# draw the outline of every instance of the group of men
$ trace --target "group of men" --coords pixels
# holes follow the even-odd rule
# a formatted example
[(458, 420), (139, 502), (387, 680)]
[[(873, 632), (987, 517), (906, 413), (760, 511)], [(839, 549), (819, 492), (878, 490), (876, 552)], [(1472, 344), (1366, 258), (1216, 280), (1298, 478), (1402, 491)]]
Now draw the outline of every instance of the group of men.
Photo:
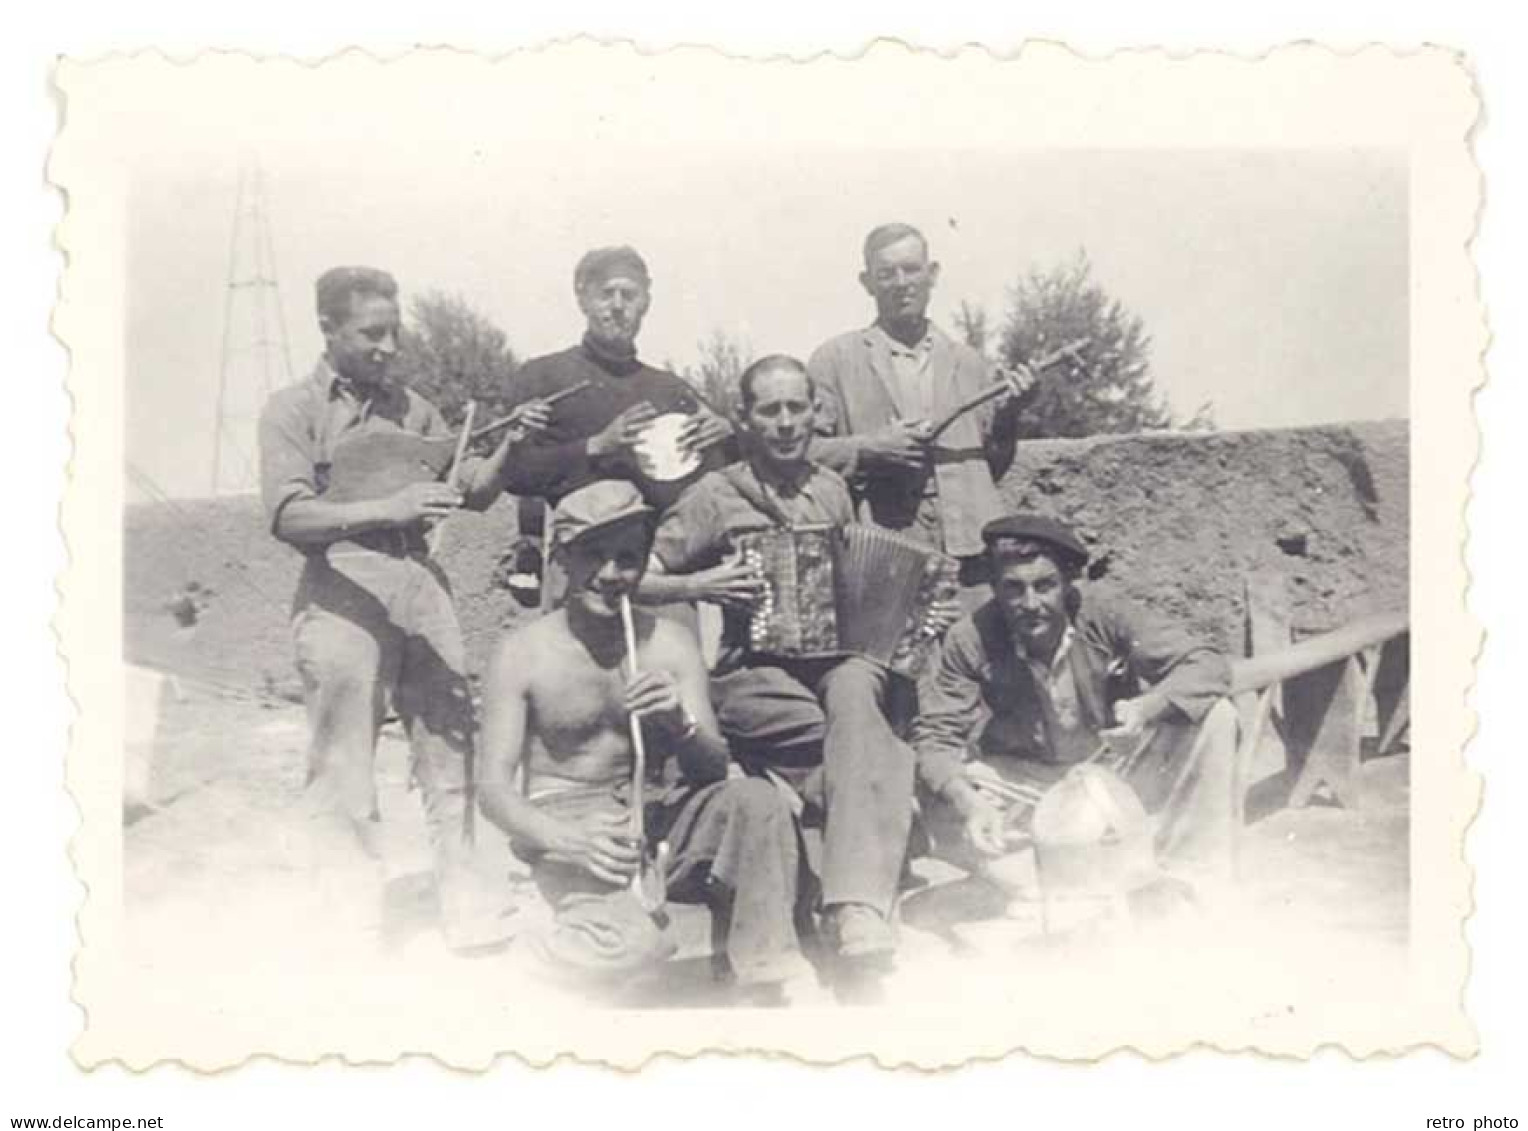
[[(1006, 513), (997, 486), (1013, 460), (1021, 397), (998, 398), (934, 428), (995, 381), (990, 361), (939, 331), (927, 313), (940, 268), (917, 229), (890, 223), (865, 238), (860, 282), (875, 304), (875, 321), (824, 343), (806, 363), (775, 353), (742, 372), (735, 406), (708, 405), (684, 379), (639, 361), (635, 343), (653, 293), (647, 264), (629, 247), (595, 249), (579, 260), (573, 286), (588, 329), (578, 346), (526, 363), (515, 376), (516, 421), (488, 456), (465, 459), (451, 482), (415, 482), (380, 499), (326, 500), (326, 476), (337, 443), (367, 430), (449, 435), (437, 409), (387, 376), (400, 331), (396, 284), (381, 270), (338, 267), (318, 280), (318, 313), (327, 348), (312, 377), (273, 396), (260, 425), (263, 494), (273, 534), (306, 555), (292, 622), (312, 727), (309, 798), (313, 820), (376, 851), (375, 741), (389, 702), (407, 729), (431, 834), (447, 941), (462, 950), (493, 946), (506, 931), (469, 880), (464, 839), (474, 803), (526, 861), (553, 914), (541, 949), (554, 960), (589, 969), (628, 969), (634, 955), (663, 952), (662, 918), (631, 892), (653, 870), (669, 901), (710, 905), (728, 977), (764, 988), (800, 975), (802, 933), (817, 933), (840, 962), (881, 970), (894, 959), (898, 900), (920, 810), (935, 847), (978, 872), (1013, 851), (1026, 825), (1021, 798), (1113, 750), (1132, 749), (1127, 778), (1158, 818), (1158, 847), (1193, 866), (1212, 867), (1223, 858), (1230, 816), (1226, 658), (1182, 629), (1082, 593), (1088, 550), (1073, 531), (1048, 516)], [(750, 650), (747, 621), (764, 583), (738, 556), (740, 537), (756, 530), (869, 523), (909, 536), (959, 561), (959, 596), (933, 610), (943, 644), (916, 683), (863, 655), (780, 657)], [(505, 491), (549, 505), (557, 607), (499, 640), (474, 705), (448, 579), (430, 553), (426, 530), (460, 506), (483, 509)], [(652, 420), (674, 412), (687, 418), (678, 441), (697, 466), (675, 482), (655, 477), (638, 454)], [(709, 665), (691, 628), (665, 611), (704, 603), (723, 609), (720, 652)], [(632, 781), (638, 739), (651, 770), (645, 783)], [(633, 840), (632, 806), (641, 806), (646, 843)]]

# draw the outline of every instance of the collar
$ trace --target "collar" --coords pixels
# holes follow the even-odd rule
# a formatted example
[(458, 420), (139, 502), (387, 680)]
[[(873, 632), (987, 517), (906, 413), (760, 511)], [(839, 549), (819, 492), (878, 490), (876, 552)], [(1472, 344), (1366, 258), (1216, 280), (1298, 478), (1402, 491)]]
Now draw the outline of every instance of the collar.
[(771, 489), (782, 495), (794, 495), (803, 492), (816, 474), (817, 466), (808, 460), (803, 460), (795, 474), (788, 474), (763, 461), (750, 459), (747, 463), (750, 473), (761, 486)]
[(617, 351), (595, 339), (590, 333), (586, 332), (581, 342), (581, 348), (593, 361), (608, 372), (617, 375), (624, 375), (634, 372), (641, 367), (634, 343), (625, 349)]
[(936, 328), (932, 320), (925, 319), (925, 332), (917, 342), (910, 346), (906, 345), (893, 335), (879, 320), (873, 323), (869, 329), (872, 334), (879, 335), (892, 353), (912, 357), (930, 352), (933, 346)]
[(350, 380), (337, 372), (333, 367), (326, 356), (321, 356), (315, 370), (313, 379), (329, 402), (343, 397), (360, 404), (382, 402), (394, 392), (396, 387), (386, 382), (377, 386), (368, 394), (362, 394)]
[(1010, 632), (1010, 637), (1015, 655), (1022, 661), (1032, 667), (1043, 668), (1048, 674), (1053, 675), (1063, 666), (1073, 645), (1076, 633), (1073, 623), (1069, 620), (1049, 665), (1045, 665), (1040, 660), (1030, 657), (1022, 641)]

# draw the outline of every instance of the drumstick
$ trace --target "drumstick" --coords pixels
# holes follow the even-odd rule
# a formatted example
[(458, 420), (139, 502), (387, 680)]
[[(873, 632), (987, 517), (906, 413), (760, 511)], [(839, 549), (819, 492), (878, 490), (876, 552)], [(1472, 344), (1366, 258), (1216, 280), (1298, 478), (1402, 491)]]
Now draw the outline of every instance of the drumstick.
[[(1011, 377), (994, 384), (968, 400), (953, 410), (938, 422), (928, 435), (930, 441), (936, 438), (960, 417), (987, 402), (1005, 394), (1019, 392), (1017, 384)], [(1032, 379), (1040, 372), (1076, 354), (1090, 342), (1091, 338), (1079, 338), (1055, 350), (1029, 365), (1021, 365), (1017, 368), (1029, 374)]]
[[(471, 433), (471, 438), (476, 439), (516, 422), (522, 414), (526, 405), (521, 405), (507, 415), (479, 427)], [(561, 401), (578, 393), (592, 386), (593, 381), (585, 380), (538, 400), (549, 408), (554, 406)]]
[[(468, 401), (463, 425), (446, 483), (454, 490), (457, 489), (462, 465), (471, 435), (471, 429), (477, 406), (476, 401)], [(443, 543), (444, 519), (440, 519), (427, 535), (428, 554), (433, 557), (438, 555)]]

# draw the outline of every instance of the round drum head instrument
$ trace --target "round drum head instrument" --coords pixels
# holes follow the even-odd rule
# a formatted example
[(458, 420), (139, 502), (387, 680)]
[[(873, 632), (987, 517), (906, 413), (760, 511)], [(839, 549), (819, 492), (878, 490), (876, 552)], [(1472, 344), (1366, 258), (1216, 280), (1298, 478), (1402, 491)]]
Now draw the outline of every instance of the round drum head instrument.
[(694, 472), (701, 464), (701, 454), (681, 444), (680, 438), (692, 417), (678, 412), (659, 415), (644, 429), (634, 449), (640, 471), (652, 481), (669, 482), (682, 479)]

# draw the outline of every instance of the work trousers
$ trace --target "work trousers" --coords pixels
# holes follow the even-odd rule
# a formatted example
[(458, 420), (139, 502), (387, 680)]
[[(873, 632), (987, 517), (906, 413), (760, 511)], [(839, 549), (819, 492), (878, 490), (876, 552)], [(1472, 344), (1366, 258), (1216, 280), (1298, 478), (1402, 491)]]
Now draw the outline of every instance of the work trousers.
[(891, 677), (884, 668), (860, 656), (828, 661), (780, 662), (743, 667), (712, 679), (712, 695), (720, 725), (740, 762), (751, 771), (773, 770), (796, 786), (805, 804), (805, 820), (822, 819), (823, 847), (820, 874), (823, 906), (861, 902), (889, 916), (902, 872), (912, 821), (915, 759), (912, 749), (898, 738), (887, 720), (886, 703)]
[(325, 555), (309, 557), (292, 607), (297, 666), (304, 686), (310, 733), (306, 806), (324, 854), (353, 854), (358, 840), (363, 856), (358, 867), (380, 878), (380, 829), (374, 764), (377, 739), (390, 700), (405, 729), (411, 749), (411, 780), (421, 790), (447, 940), (457, 946), (497, 941), (476, 936), (487, 920), (472, 881), (466, 832), (470, 800), (474, 721), (462, 639), (447, 579), (437, 563), (402, 547), (394, 553), (338, 542)]
[[(713, 913), (713, 936), (739, 984), (785, 980), (802, 964), (794, 923), (800, 865), (798, 839), (789, 806), (778, 789), (763, 779), (738, 777), (700, 786), (679, 785), (648, 801), (644, 817), (649, 844), (668, 843), (665, 877), (669, 902), (706, 904)], [(661, 960), (674, 952), (662, 916), (650, 914), (625, 890), (616, 891), (567, 860), (521, 853), (531, 860), (535, 882), (554, 910), (553, 924), (536, 945), (543, 957), (567, 971), (592, 974), (629, 972)], [(562, 791), (534, 801), (539, 809), (568, 821), (602, 812), (629, 813), (629, 789), (596, 787)]]
[[(1162, 864), (1191, 877), (1222, 884), (1229, 879), (1236, 807), (1232, 793), (1233, 767), (1238, 737), (1238, 715), (1229, 700), (1219, 700), (1197, 724), (1182, 718), (1160, 722), (1148, 744), (1124, 775), (1153, 821), (1155, 849)], [(1072, 766), (986, 753), (967, 769), (968, 780), (1009, 816), (1018, 831), (1027, 831), (1033, 810), (983, 789), (984, 778), (996, 777), (1013, 784), (1044, 790), (1059, 781)], [(971, 870), (979, 870), (983, 861), (965, 840), (963, 824), (951, 805), (935, 797), (924, 808), (925, 823), (939, 855)], [(1106, 767), (1119, 769), (1120, 758), (1109, 754), (1097, 760)]]

